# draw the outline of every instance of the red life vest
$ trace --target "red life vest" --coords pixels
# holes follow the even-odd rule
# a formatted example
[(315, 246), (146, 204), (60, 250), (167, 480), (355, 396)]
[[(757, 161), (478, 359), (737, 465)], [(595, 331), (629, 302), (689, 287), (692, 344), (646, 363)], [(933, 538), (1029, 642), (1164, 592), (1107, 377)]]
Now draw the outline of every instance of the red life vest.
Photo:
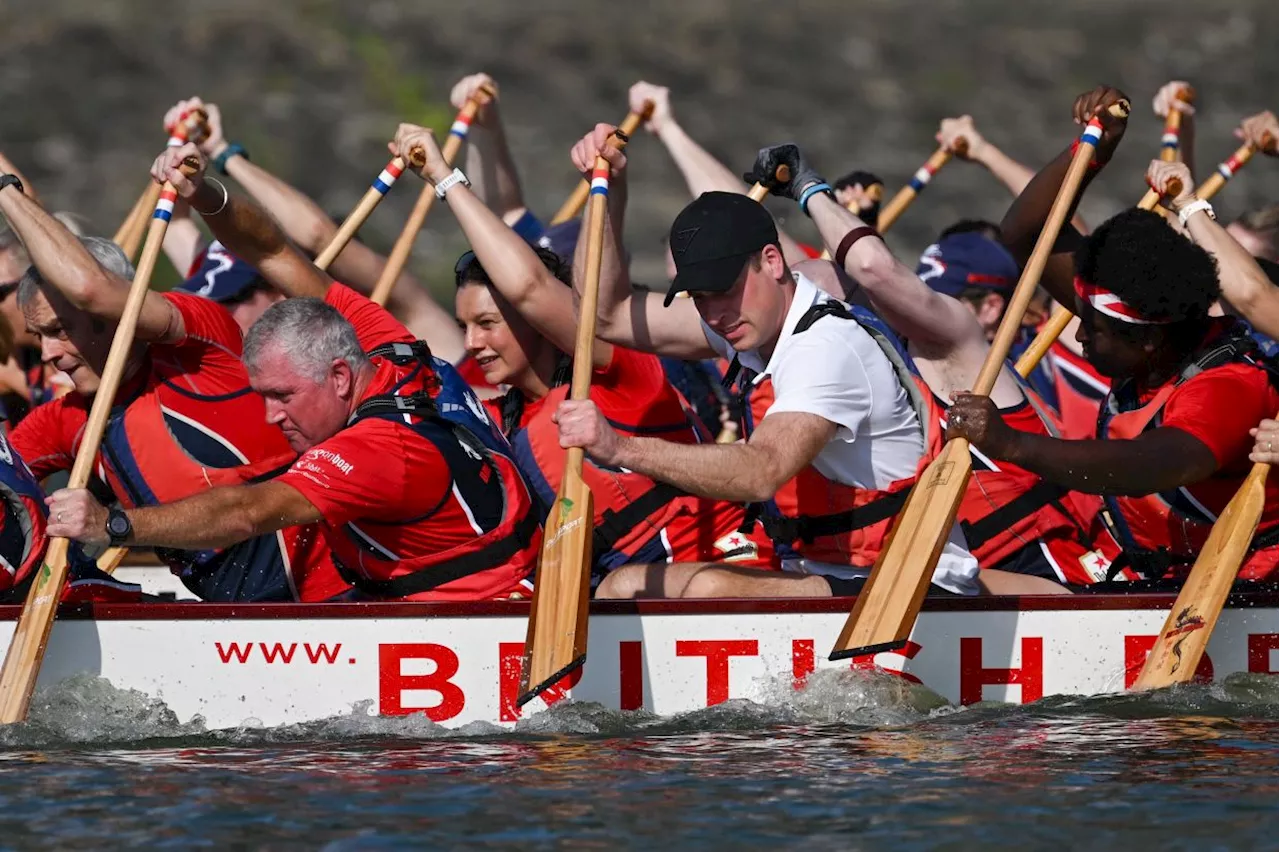
[(376, 368), (383, 359), (405, 369), (405, 374), (388, 392), (367, 398), (356, 410), (348, 426), (366, 418), (378, 418), (398, 424), (433, 444), (446, 461), (460, 499), (475, 510), (476, 517), (498, 515), (498, 523), (469, 542), (441, 551), (388, 559), (392, 552), (377, 543), (378, 529), (430, 523), (437, 510), (413, 519), (385, 522), (361, 518), (358, 529), (348, 522), (342, 535), (327, 535), (340, 576), (357, 589), (378, 598), (424, 599), (436, 588), (471, 575), (492, 571), (494, 588), (508, 588), (531, 574), (541, 546), (540, 519), (503, 436), (473, 412), (484, 412), (481, 404), (453, 367), (431, 355), (423, 342), (412, 343), (391, 343), (367, 353)]
[(1085, 358), (1070, 349), (1060, 341), (1055, 341), (1046, 358), (1051, 368), (1058, 401), (1058, 410), (1062, 424), (1063, 437), (1074, 440), (1094, 438), (1099, 408), (1110, 388), (1109, 380), (1099, 374)]
[[(1134, 566), (1149, 579), (1182, 574), (1194, 563), (1217, 518), (1184, 486), (1169, 491), (1143, 496), (1105, 496), (1107, 512), (1101, 517)], [(1175, 389), (1227, 364), (1248, 364), (1265, 371), (1263, 363), (1254, 357), (1258, 346), (1238, 324), (1225, 334), (1214, 338), (1178, 374), (1161, 386), (1146, 404), (1138, 403), (1131, 380), (1116, 384), (1105, 400), (1098, 416), (1097, 435), (1108, 439), (1128, 440), (1162, 424), (1162, 410)], [(1239, 575), (1243, 578), (1260, 578), (1277, 573), (1277, 490), (1274, 470), (1266, 483), (1266, 503), (1270, 511), (1264, 512)], [(1224, 492), (1234, 492), (1244, 477), (1220, 472), (1209, 478), (1222, 483)]]
[[(1103, 504), (1099, 497), (1072, 493), (1008, 462), (994, 462), (971, 445), (973, 470), (957, 516), (968, 546), (983, 568), (1011, 568), (1024, 571), (1027, 561), (1044, 563), (1060, 581), (1085, 586), (1105, 579), (1113, 551), (1107, 554), (1089, 533)], [(999, 412), (1012, 429), (1059, 438), (1058, 425), (1036, 392), (1024, 384), (1025, 403)], [(1036, 549), (1031, 555), (1018, 553), (1027, 547)], [(1006, 560), (1015, 560), (1016, 567)]]
[[(595, 516), (593, 536), (594, 567), (598, 575), (628, 564), (698, 561), (741, 561), (756, 567), (767, 567), (772, 559), (768, 543), (761, 534), (742, 527), (742, 511), (736, 504), (692, 495), (633, 471), (602, 466), (587, 457), (582, 474), (592, 493)], [(487, 401), (511, 441), (516, 462), (546, 512), (555, 500), (566, 453), (560, 445), (558, 431), (550, 416), (567, 397), (570, 360), (563, 357), (549, 392), (536, 402), (537, 411), (532, 414), (519, 390), (513, 389), (500, 401)], [(701, 443), (706, 436), (688, 407), (663, 375), (663, 388), (638, 412), (603, 411), (613, 428), (624, 435), (653, 437), (678, 443)], [(661, 369), (655, 356), (617, 350), (614, 357), (654, 359), (654, 369)], [(640, 422), (623, 422), (618, 417), (627, 416)]]
[[(770, 502), (749, 506), (748, 518), (757, 517), (784, 557), (789, 553), (824, 563), (862, 567), (872, 567), (881, 550), (892, 524), (918, 476), (943, 447), (942, 412), (893, 332), (869, 311), (834, 301), (818, 302), (801, 317), (793, 333), (801, 334), (825, 315), (857, 322), (883, 350), (912, 403), (924, 431), (924, 451), (914, 476), (895, 481), (883, 489), (869, 489), (833, 482), (809, 465), (781, 487)], [(756, 419), (762, 419), (775, 399), (769, 377), (758, 378), (734, 358), (725, 376), (726, 386), (738, 382), (739, 394), (747, 396), (741, 405), (743, 436), (750, 438)]]

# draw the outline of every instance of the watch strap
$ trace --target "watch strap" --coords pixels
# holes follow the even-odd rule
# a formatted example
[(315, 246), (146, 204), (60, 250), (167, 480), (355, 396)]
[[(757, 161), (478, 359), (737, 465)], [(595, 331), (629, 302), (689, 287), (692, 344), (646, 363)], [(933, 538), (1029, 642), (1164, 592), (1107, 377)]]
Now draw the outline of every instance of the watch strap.
[(455, 185), (460, 184), (469, 187), (471, 186), (470, 182), (464, 173), (459, 168), (455, 167), (452, 173), (444, 179), (438, 182), (435, 187), (435, 193), (438, 198), (444, 199), (447, 191)]
[(1211, 218), (1216, 219), (1212, 205), (1208, 201), (1199, 198), (1183, 206), (1178, 212), (1178, 217), (1181, 224), (1185, 226), (1190, 216), (1199, 211), (1204, 211)]
[(213, 161), (214, 166), (222, 175), (227, 175), (226, 163), (233, 157), (238, 156), (244, 157), (246, 160), (250, 159), (246, 149), (241, 145), (237, 143), (230, 143)]
[(19, 193), (25, 194), (25, 189), (20, 179), (15, 174), (4, 174), (0, 176), (0, 191), (9, 186), (14, 186), (18, 189)]

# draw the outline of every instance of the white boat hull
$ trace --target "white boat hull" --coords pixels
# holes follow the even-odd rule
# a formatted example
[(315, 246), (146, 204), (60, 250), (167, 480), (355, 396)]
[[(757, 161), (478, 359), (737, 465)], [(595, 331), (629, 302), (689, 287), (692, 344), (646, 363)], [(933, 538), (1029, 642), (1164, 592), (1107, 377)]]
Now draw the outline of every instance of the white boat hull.
[[(522, 715), (515, 707), (528, 604), (502, 603), (459, 605), (421, 604), (237, 605), (179, 604), (107, 605), (65, 614), (55, 625), (40, 679), (43, 688), (76, 675), (93, 675), (164, 700), (183, 722), (200, 715), (209, 728), (300, 723), (356, 712), (396, 715), (420, 712), (449, 727), (477, 721), (511, 725)], [(735, 697), (763, 702), (816, 668), (849, 668), (825, 659), (848, 612), (849, 600), (605, 602), (593, 605), (588, 662), (578, 684), (559, 694), (617, 709), (643, 708), (663, 716), (698, 709)], [(1066, 598), (1000, 598), (930, 601), (904, 651), (878, 654), (875, 665), (905, 678), (919, 681), (955, 704), (984, 701), (1027, 702), (1055, 694), (1089, 695), (1122, 691), (1136, 675), (1174, 599), (1171, 595), (1081, 596)], [(1234, 596), (1215, 629), (1201, 673), (1219, 679), (1234, 672), (1278, 672), (1276, 590), (1264, 591)], [(0, 608), (0, 642), (9, 645), (18, 608)], [(545, 705), (537, 700), (523, 711), (536, 712)]]

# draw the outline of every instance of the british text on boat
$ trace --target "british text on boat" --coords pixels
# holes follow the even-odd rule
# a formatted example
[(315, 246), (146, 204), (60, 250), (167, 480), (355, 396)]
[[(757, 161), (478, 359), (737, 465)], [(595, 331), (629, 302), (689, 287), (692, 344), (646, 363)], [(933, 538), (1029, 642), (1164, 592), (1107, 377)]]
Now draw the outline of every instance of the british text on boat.
[[(272, 727), (367, 711), (387, 716), (419, 713), (450, 727), (477, 721), (508, 725), (547, 706), (543, 699), (516, 709), (528, 602), (465, 603), (361, 603), (241, 605), (179, 602), (65, 607), (54, 628), (39, 685), (46, 688), (74, 676), (101, 676), (118, 688), (133, 689), (163, 700), (184, 723), (199, 715), (209, 728), (229, 728), (253, 721)], [(851, 663), (829, 663), (825, 657), (848, 612), (849, 599), (594, 602), (590, 658), (573, 683), (563, 682), (543, 695), (551, 703), (571, 698), (621, 710), (642, 709), (667, 717), (737, 698), (764, 701), (783, 684), (801, 686), (815, 668), (847, 668)], [(1095, 695), (1122, 691), (1135, 680), (1174, 600), (1173, 594), (1145, 594), (929, 599), (906, 647), (852, 663), (924, 685), (954, 704), (988, 701), (1026, 703), (1051, 695)], [(1235, 672), (1276, 673), (1279, 668), (1277, 586), (1233, 592), (1197, 672), (1199, 679), (1221, 679)], [(0, 606), (0, 642), (9, 643), (19, 608)]]

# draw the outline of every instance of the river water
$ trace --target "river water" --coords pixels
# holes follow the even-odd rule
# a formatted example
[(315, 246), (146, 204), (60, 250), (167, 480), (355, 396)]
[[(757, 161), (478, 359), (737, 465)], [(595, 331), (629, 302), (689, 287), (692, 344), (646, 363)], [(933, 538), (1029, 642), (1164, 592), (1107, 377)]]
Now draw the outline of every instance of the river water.
[(1215, 685), (1183, 687), (1144, 696), (1051, 697), (1027, 706), (975, 705), (959, 709), (897, 678), (833, 671), (816, 674), (802, 692), (781, 691), (767, 704), (733, 702), (671, 719), (564, 702), (521, 723), (514, 731), (479, 725), (450, 731), (419, 717), (381, 719), (356, 715), (295, 727), (208, 732), (197, 722), (181, 724), (163, 704), (88, 678), (37, 695), (30, 722), (0, 730), (0, 847), (303, 848), (334, 850), (475, 845), (491, 848), (653, 849), (1006, 849), (1245, 850), (1277, 848), (1277, 679), (1239, 674)]

